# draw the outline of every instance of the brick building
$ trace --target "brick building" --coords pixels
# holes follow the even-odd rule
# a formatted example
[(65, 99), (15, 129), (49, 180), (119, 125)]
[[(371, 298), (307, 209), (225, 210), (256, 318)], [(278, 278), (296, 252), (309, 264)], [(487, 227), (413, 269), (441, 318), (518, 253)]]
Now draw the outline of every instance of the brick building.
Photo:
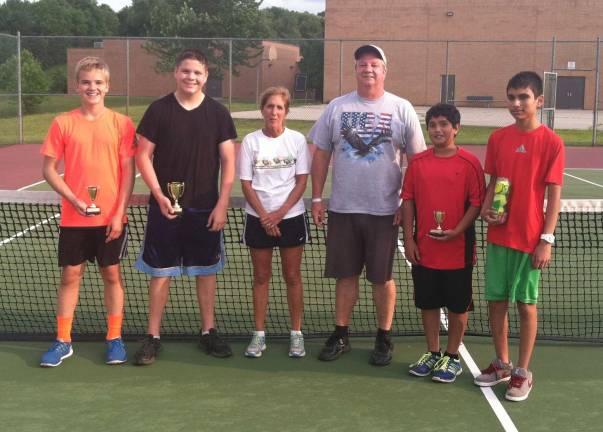
[[(366, 41), (374, 41), (385, 50), (389, 62), (387, 88), (419, 105), (428, 105), (442, 100), (446, 82), (449, 87), (449, 98), (459, 104), (472, 105), (471, 99), (492, 99), (491, 105), (500, 105), (505, 96), (506, 81), (519, 70), (534, 70), (540, 73), (553, 70), (559, 74), (557, 104), (558, 108), (592, 108), (594, 103), (596, 71), (596, 37), (602, 35), (603, 0), (550, 0), (546, 2), (537, 2), (530, 0), (406, 0), (402, 1), (382, 0), (326, 0), (325, 39), (347, 39), (341, 43), (334, 41), (325, 43), (325, 72), (324, 97), (326, 101), (355, 88), (353, 69), (353, 53), (356, 47)], [(383, 42), (383, 40), (396, 40), (405, 42)]]
[[(105, 60), (111, 69), (111, 94), (125, 94), (129, 90), (130, 96), (150, 96), (157, 97), (174, 91), (174, 82), (172, 72), (162, 73), (156, 71), (157, 57), (143, 48), (148, 41), (137, 39), (129, 40), (130, 75), (129, 84), (127, 78), (127, 45), (125, 39), (109, 39), (95, 43), (95, 48), (73, 48), (67, 50), (68, 91), (73, 93), (74, 69), (78, 60), (86, 56), (96, 56)], [(261, 53), (250, 61), (256, 66), (238, 68), (239, 76), (233, 76), (232, 87), (232, 98), (243, 100), (255, 100), (257, 91), (261, 92), (269, 86), (280, 85), (287, 87), (293, 95), (295, 76), (299, 71), (300, 51), (298, 46), (270, 41), (261, 41)], [(228, 71), (224, 71), (224, 78), (218, 80), (210, 76), (206, 90), (211, 96), (228, 98), (229, 94), (229, 82)]]

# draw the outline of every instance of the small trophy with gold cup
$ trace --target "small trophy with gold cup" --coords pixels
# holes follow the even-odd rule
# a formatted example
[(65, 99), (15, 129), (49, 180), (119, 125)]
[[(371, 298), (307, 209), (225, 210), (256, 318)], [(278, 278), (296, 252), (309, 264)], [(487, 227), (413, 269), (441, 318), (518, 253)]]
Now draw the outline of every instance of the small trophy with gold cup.
[(173, 214), (177, 215), (181, 215), (183, 210), (179, 204), (178, 199), (181, 198), (184, 192), (184, 182), (168, 182), (167, 186), (169, 194), (174, 201), (173, 207)]
[(433, 215), (434, 215), (434, 219), (437, 225), (435, 229), (431, 229), (429, 232), (430, 235), (434, 237), (442, 237), (444, 236), (443, 231), (441, 224), (442, 224), (445, 218), (445, 213), (444, 211), (434, 210)]
[(99, 191), (99, 186), (88, 186), (87, 189), (91, 202), (91, 203), (85, 210), (85, 214), (88, 216), (95, 216), (100, 214), (101, 213), (101, 209), (97, 206), (96, 207), (95, 201)]

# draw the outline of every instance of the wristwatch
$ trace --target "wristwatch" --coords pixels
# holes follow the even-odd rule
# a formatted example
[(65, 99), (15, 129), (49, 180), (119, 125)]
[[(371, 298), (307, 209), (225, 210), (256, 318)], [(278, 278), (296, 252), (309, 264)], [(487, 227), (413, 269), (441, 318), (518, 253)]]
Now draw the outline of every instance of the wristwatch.
[(555, 242), (555, 236), (552, 234), (541, 234), (540, 239), (550, 244), (554, 244)]

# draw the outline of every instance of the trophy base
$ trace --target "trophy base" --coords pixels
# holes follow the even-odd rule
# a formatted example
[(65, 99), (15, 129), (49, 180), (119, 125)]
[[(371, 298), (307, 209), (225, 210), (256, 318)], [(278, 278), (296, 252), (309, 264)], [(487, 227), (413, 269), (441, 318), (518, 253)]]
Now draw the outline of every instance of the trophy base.
[(180, 207), (176, 207), (178, 208), (173, 208), (172, 214), (179, 216), (182, 215), (183, 211), (184, 210)]
[(444, 237), (444, 235), (443, 230), (439, 229), (432, 229), (429, 231), (429, 235), (433, 237)]
[(98, 215), (101, 213), (101, 209), (97, 207), (88, 207), (87, 209), (86, 207), (85, 214), (88, 216), (93, 216)]

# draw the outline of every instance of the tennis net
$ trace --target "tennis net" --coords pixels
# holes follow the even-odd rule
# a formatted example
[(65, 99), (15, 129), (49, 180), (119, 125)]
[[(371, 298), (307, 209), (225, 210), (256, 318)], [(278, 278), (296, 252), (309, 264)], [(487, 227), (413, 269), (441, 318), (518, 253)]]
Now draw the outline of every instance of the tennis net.
[[(60, 206), (58, 196), (51, 192), (28, 192), (0, 191), (0, 339), (39, 339), (52, 337), (55, 333), (55, 315), (56, 293), (60, 278), (56, 252)], [(550, 268), (543, 272), (540, 289), (538, 334), (540, 338), (597, 342), (603, 342), (603, 201), (575, 200), (564, 202), (556, 234), (557, 240)], [(216, 325), (222, 333), (232, 336), (247, 336), (253, 329), (252, 282), (252, 266), (247, 248), (239, 243), (244, 221), (243, 199), (232, 198), (225, 234), (228, 265), (219, 275), (216, 303)], [(305, 248), (302, 266), (305, 299), (304, 332), (308, 337), (329, 334), (334, 324), (334, 280), (323, 277), (325, 232), (310, 224), (312, 240)], [(132, 197), (129, 213), (129, 256), (121, 262), (126, 294), (124, 337), (142, 336), (146, 330), (148, 277), (133, 268), (144, 236), (147, 196), (136, 195)], [(188, 338), (198, 334), (200, 322), (197, 304), (194, 278), (174, 278), (163, 321), (162, 334), (168, 337)], [(75, 338), (90, 339), (101, 337), (105, 331), (105, 318), (102, 281), (95, 266), (89, 266), (82, 282), (73, 330)], [(398, 296), (392, 332), (397, 335), (422, 335), (420, 312), (414, 307), (410, 268), (403, 255), (401, 240), (393, 269)], [(474, 271), (474, 297), (475, 309), (470, 315), (467, 335), (489, 335), (487, 305), (484, 299), (484, 225), (477, 221), (478, 263)], [(279, 254), (275, 252), (267, 326), (267, 333), (276, 336), (287, 336), (290, 328), (285, 286), (281, 276)], [(376, 327), (375, 313), (370, 286), (361, 278), (361, 294), (352, 318), (350, 330), (355, 335), (374, 334)], [(510, 316), (510, 334), (518, 334), (518, 316), (511, 307)]]

